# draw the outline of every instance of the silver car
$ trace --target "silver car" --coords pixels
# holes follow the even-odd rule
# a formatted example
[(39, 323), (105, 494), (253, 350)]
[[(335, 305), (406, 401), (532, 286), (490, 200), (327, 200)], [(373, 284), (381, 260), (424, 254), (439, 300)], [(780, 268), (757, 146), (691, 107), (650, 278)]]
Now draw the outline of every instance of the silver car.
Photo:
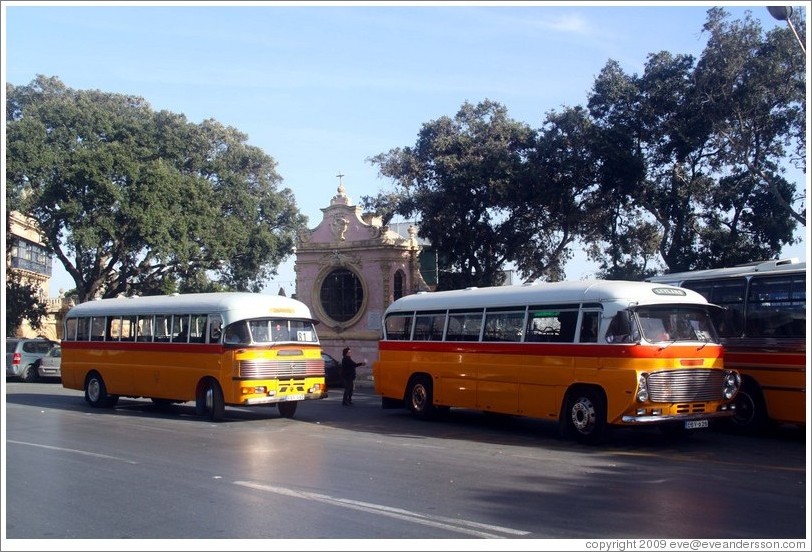
[(6, 376), (16, 376), (27, 382), (33, 382), (38, 380), (40, 376), (40, 368), (41, 360), (55, 347), (60, 346), (57, 342), (41, 338), (32, 339), (28, 338), (6, 338)]
[(61, 378), (61, 345), (55, 345), (45, 356), (41, 358), (35, 366), (39, 377), (50, 378)]

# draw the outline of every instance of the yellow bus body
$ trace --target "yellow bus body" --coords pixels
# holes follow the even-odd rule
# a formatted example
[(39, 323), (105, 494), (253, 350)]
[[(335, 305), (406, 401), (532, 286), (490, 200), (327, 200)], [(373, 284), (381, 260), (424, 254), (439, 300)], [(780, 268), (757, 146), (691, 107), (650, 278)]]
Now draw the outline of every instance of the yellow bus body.
[(557, 421), (564, 432), (590, 444), (602, 441), (609, 427), (659, 426), (668, 431), (708, 427), (711, 419), (733, 417), (733, 400), (741, 382), (738, 373), (725, 367), (723, 347), (717, 338), (709, 312), (713, 309), (700, 294), (670, 286), (640, 282), (578, 281), (436, 292), (407, 296), (393, 303), (385, 312), (383, 334), (379, 344), (379, 357), (372, 367), (375, 390), (385, 407), (407, 406), (417, 417), (427, 418), (454, 407)]
[[(324, 395), (324, 370), (319, 348), (232, 349), (217, 345), (167, 345), (157, 348), (141, 343), (108, 345), (102, 349), (91, 344), (65, 342), (62, 364), (62, 381), (65, 388), (83, 390), (87, 375), (92, 371), (98, 371), (104, 379), (108, 393), (121, 396), (145, 397), (182, 402), (195, 400), (197, 384), (207, 377), (220, 381), (226, 405), (241, 406), (320, 398)], [(258, 363), (266, 367), (266, 377), (248, 377), (240, 375), (240, 366), (246, 366)], [(296, 361), (291, 361), (290, 350), (296, 352)], [(301, 365), (298, 369), (291, 369), (291, 362)]]
[[(640, 374), (660, 372), (675, 373), (688, 370), (693, 374), (703, 371), (721, 373), (724, 365), (722, 348), (717, 345), (704, 347), (700, 355), (696, 347), (674, 346), (664, 350), (651, 345), (585, 345), (529, 346), (535, 349), (511, 353), (498, 346), (490, 346), (491, 352), (483, 345), (468, 348), (456, 345), (453, 351), (442, 351), (437, 347), (417, 351), (394, 348), (387, 344), (381, 344), (379, 360), (373, 365), (373, 375), (376, 392), (382, 396), (403, 399), (410, 380), (417, 373), (430, 374), (433, 381), (433, 399), (436, 406), (458, 407), (559, 421), (564, 394), (575, 384), (596, 386), (603, 390), (607, 400), (607, 422), (612, 425), (642, 425), (624, 418), (638, 417), (640, 406), (634, 399)], [(688, 415), (715, 416), (728, 401), (720, 400), (663, 402), (649, 408), (658, 411), (663, 420)], [(619, 355), (618, 346), (628, 350)]]
[(286, 297), (234, 292), (98, 300), (74, 306), (66, 315), (61, 366), (63, 387), (85, 391), (85, 398), (93, 407), (112, 407), (120, 397), (149, 398), (159, 404), (195, 401), (196, 412), (217, 421), (222, 420), (225, 406), (277, 405), (282, 416), (291, 417), (299, 402), (327, 397), (324, 364), (310, 311), (303, 303)]

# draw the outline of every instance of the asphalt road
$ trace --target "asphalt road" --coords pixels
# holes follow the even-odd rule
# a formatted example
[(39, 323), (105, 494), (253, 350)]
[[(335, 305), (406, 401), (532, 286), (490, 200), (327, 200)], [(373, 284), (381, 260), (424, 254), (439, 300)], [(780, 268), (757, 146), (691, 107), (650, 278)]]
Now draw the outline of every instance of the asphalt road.
[(281, 418), (275, 408), (226, 408), (226, 421), (216, 424), (195, 416), (192, 403), (161, 409), (147, 400), (122, 398), (114, 410), (91, 409), (80, 392), (63, 389), (59, 383), (30, 384), (5, 381), (5, 530), (7, 539), (110, 539), (192, 539), (198, 549), (202, 540), (240, 540), (228, 549), (256, 547), (245, 539), (315, 539), (316, 547), (342, 539), (539, 539), (534, 550), (553, 539), (699, 538), (704, 539), (807, 539), (807, 435), (790, 427), (766, 437), (744, 437), (706, 429), (676, 442), (655, 431), (617, 431), (607, 445), (590, 447), (559, 439), (555, 423), (496, 416), (454, 409), (447, 421), (421, 423), (402, 410), (383, 410), (369, 385), (360, 384), (352, 407), (341, 406), (341, 389), (332, 390), (328, 399), (300, 404), (294, 419)]

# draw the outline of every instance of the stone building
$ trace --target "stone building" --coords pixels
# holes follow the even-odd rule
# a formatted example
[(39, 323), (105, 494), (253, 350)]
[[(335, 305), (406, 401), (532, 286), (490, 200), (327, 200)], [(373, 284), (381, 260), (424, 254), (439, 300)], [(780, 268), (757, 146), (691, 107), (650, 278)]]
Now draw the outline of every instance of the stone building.
[[(361, 213), (361, 207), (352, 204), (340, 179), (336, 195), (332, 198), (328, 207), (322, 208), (323, 218), (318, 226), (300, 233), (297, 242), (295, 269), (296, 277), (296, 298), (309, 306), (314, 317), (320, 322), (317, 328), (324, 351), (340, 360), (342, 349), (349, 346), (356, 361), (366, 360), (367, 366), (359, 369), (359, 378), (367, 374), (372, 363), (377, 357), (377, 345), (380, 337), (382, 315), (387, 306), (401, 296), (432, 289), (422, 273), (431, 273), (432, 252), (419, 243), (415, 226), (408, 226), (405, 237), (382, 223), (380, 217)], [(430, 269), (421, 271), (421, 262)]]
[(19, 328), (3, 327), (7, 336), (28, 337), (42, 336), (54, 340), (61, 340), (62, 332), (61, 323), (72, 303), (64, 297), (48, 298), (48, 291), (52, 270), (52, 258), (43, 246), (42, 236), (38, 229), (34, 220), (17, 212), (10, 212), (8, 223), (8, 230), (10, 239), (10, 247), (6, 254), (7, 267), (15, 274), (21, 277), (22, 282), (33, 285), (37, 291), (38, 298), (46, 303), (48, 315), (43, 322), (43, 327), (35, 331), (26, 320)]

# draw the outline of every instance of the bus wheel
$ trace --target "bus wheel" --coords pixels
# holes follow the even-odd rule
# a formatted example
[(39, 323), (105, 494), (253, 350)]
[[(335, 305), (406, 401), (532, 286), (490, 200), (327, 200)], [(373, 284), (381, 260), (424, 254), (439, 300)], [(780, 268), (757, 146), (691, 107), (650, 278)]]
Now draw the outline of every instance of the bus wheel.
[(199, 415), (208, 416), (211, 421), (216, 422), (221, 422), (224, 418), (225, 407), (223, 393), (218, 383), (214, 380), (210, 380), (205, 383), (200, 394), (197, 399), (196, 404), (196, 413)]
[(756, 384), (745, 382), (734, 400), (735, 408), (735, 415), (729, 419), (731, 428), (735, 431), (750, 433), (756, 433), (764, 430), (767, 426), (767, 422), (766, 407), (760, 391)]
[(604, 441), (607, 435), (606, 410), (602, 396), (597, 391), (587, 388), (573, 390), (570, 394), (564, 414), (567, 434), (574, 436), (576, 440), (582, 443), (592, 445), (599, 444)]
[(426, 420), (434, 418), (436, 414), (436, 409), (433, 403), (433, 389), (431, 379), (427, 376), (421, 375), (413, 378), (407, 392), (407, 404), (410, 410), (415, 417)]
[(278, 403), (278, 407), (280, 414), (283, 418), (292, 418), (296, 412), (298, 401), (289, 401), (287, 402), (282, 402)]
[(93, 408), (109, 408), (114, 407), (118, 400), (118, 396), (107, 394), (106, 386), (100, 374), (94, 371), (88, 375), (85, 385), (85, 399)]

